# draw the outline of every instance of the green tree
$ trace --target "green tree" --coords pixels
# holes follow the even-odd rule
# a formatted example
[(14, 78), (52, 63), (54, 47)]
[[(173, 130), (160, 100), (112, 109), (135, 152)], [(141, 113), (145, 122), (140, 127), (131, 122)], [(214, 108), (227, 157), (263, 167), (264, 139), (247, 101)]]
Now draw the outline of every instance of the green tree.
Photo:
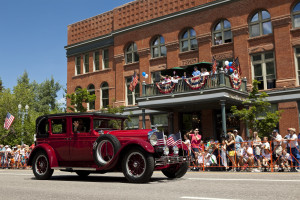
[[(0, 94), (0, 116), (1, 122), (3, 125), (7, 112), (11, 113), (15, 118), (9, 130), (4, 129), (2, 124), (0, 127), (0, 143), (12, 145), (21, 144), (22, 139), (25, 144), (32, 144), (35, 132), (35, 121), (37, 117), (45, 114), (50, 113), (59, 112), (59, 109), (55, 109), (55, 105), (54, 100), (58, 91), (58, 83), (55, 83), (54, 79), (44, 81), (41, 85), (35, 82), (35, 81), (31, 83), (27, 72), (25, 71), (17, 80), (17, 84), (12, 90), (3, 88)], [(22, 106), (22, 112), (24, 112), (25, 105), (29, 105), (28, 115), (24, 116), (24, 122), (22, 126), (22, 115), (19, 115), (18, 105), (21, 104)], [(43, 90), (49, 90), (42, 93)], [(39, 109), (42, 107), (43, 109)]]
[(96, 96), (95, 94), (91, 95), (90, 94), (87, 90), (88, 89), (77, 88), (75, 92), (70, 94), (67, 94), (66, 98), (70, 99), (70, 104), (72, 105), (67, 108), (73, 112), (86, 112), (87, 110), (87, 108), (82, 104), (87, 103), (93, 102), (96, 98)]
[(271, 105), (266, 99), (268, 96), (268, 94), (264, 92), (259, 93), (258, 87), (259, 81), (253, 79), (253, 87), (247, 99), (243, 103), (246, 107), (239, 110), (236, 106), (231, 106), (231, 110), (234, 116), (237, 116), (247, 124), (249, 128), (253, 131), (257, 131), (261, 137), (264, 136), (268, 136), (277, 125), (280, 119), (281, 113), (280, 111), (271, 111)]
[(50, 80), (47, 79), (40, 84), (39, 84), (35, 87), (36, 93), (36, 100), (37, 104), (35, 105), (38, 112), (40, 112), (46, 114), (52, 113), (52, 111), (61, 111), (57, 102), (56, 103), (57, 94), (60, 90), (62, 87), (57, 81), (56, 83), (54, 79), (52, 76)]

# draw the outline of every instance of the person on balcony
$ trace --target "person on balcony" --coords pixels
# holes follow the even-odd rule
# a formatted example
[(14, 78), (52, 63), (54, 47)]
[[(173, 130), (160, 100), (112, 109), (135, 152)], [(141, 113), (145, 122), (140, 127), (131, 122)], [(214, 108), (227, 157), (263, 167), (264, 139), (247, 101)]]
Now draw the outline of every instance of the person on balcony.
[(193, 77), (198, 76), (202, 75), (201, 74), (201, 73), (196, 66), (195, 68), (194, 66), (194, 70), (192, 74)]
[(239, 74), (238, 76), (237, 70), (234, 70), (234, 73), (231, 75), (233, 79), (239, 79)]

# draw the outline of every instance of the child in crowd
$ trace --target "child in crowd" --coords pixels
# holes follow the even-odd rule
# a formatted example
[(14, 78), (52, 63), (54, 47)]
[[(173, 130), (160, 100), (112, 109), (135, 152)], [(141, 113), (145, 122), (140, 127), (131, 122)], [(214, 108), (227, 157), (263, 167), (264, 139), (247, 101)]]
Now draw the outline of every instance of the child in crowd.
[(268, 141), (268, 137), (264, 137), (263, 140), (262, 147), (262, 151), (263, 163), (262, 164), (264, 168), (265, 173), (267, 171), (267, 167), (269, 171), (270, 169), (270, 167), (269, 162), (271, 158), (270, 149), (270, 145)]
[(287, 152), (285, 149), (283, 149), (281, 159), (281, 165), (280, 163), (281, 170), (279, 171), (283, 172), (285, 170), (283, 169), (290, 170), (290, 166), (292, 161), (292, 158), (290, 154), (288, 153)]

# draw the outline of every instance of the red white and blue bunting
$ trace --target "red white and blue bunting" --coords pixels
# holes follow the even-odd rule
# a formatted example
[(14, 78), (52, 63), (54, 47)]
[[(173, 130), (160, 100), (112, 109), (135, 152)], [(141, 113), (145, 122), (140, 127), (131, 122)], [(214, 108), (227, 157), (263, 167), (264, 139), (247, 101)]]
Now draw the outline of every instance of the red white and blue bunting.
[(193, 90), (197, 90), (202, 88), (204, 85), (205, 87), (205, 85), (207, 81), (207, 76), (198, 76), (194, 77), (185, 79), (185, 81), (189, 87)]
[(171, 93), (174, 89), (176, 85), (176, 83), (169, 81), (171, 82), (162, 82), (156, 83), (156, 85), (160, 93), (165, 94)]
[(229, 77), (232, 88), (237, 89), (235, 90), (239, 90), (241, 86), (242, 81), (241, 80), (240, 78), (237, 78), (230, 76)]

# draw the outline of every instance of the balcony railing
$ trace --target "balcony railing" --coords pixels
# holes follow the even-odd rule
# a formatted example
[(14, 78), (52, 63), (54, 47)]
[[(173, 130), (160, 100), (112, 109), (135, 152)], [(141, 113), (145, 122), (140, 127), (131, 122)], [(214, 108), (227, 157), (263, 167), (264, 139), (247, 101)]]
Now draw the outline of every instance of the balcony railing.
[(221, 71), (220, 73), (212, 76), (207, 76), (206, 79), (205, 84), (200, 88), (196, 89), (196, 90), (191, 88), (186, 82), (186, 80), (190, 81), (193, 77), (185, 79), (180, 78), (175, 80), (175, 82), (173, 79), (172, 87), (173, 89), (169, 92), (164, 93), (157, 87), (156, 83), (151, 84), (147, 84), (143, 83), (143, 92), (142, 96), (145, 97), (149, 96), (164, 95), (167, 93), (172, 94), (178, 93), (182, 93), (196, 91), (207, 90), (215, 88), (221, 88), (223, 87), (237, 89), (235, 90), (247, 92), (246, 88), (247, 82), (246, 78), (244, 78), (240, 79), (241, 83), (239, 87), (233, 88), (233, 84), (230, 80), (230, 76)]

